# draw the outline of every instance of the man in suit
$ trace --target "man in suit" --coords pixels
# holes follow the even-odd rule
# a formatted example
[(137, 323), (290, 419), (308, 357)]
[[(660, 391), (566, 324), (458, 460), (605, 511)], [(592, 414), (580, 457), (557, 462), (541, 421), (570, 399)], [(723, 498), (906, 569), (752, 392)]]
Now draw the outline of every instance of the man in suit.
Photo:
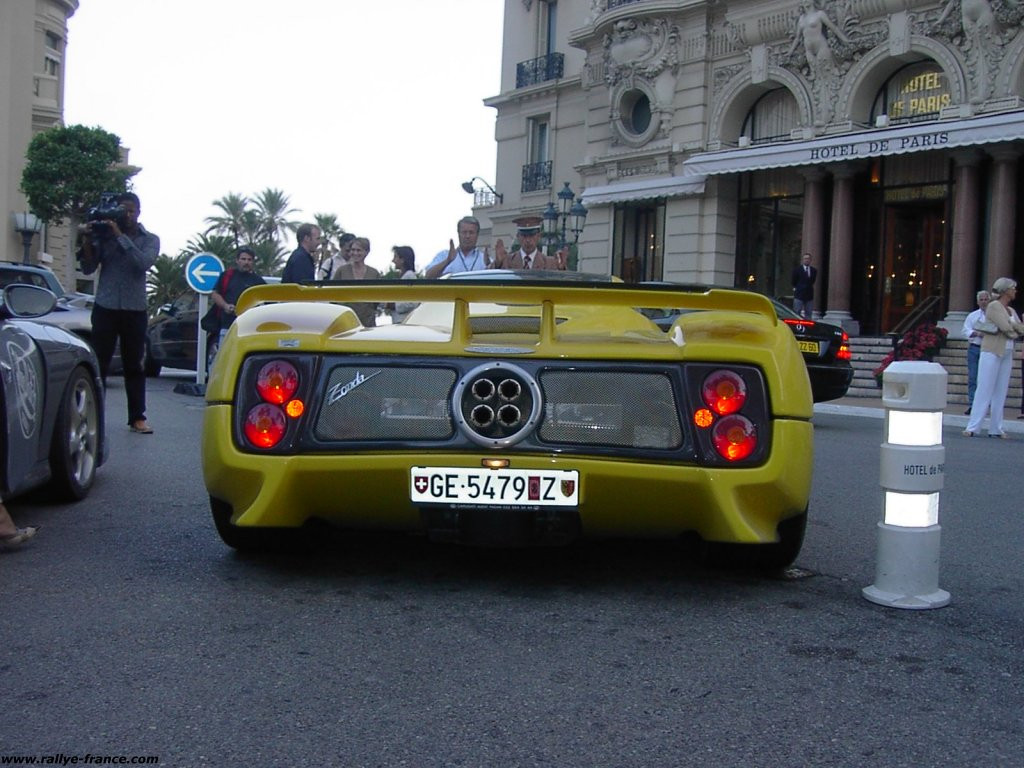
[(550, 257), (544, 254), (538, 246), (540, 238), (542, 218), (532, 217), (519, 217), (513, 221), (517, 226), (517, 239), (520, 246), (519, 250), (508, 253), (501, 238), (496, 243), (496, 256), (495, 267), (500, 269), (521, 270), (566, 270), (565, 255), (563, 251), (559, 255)]
[(808, 253), (803, 253), (801, 263), (794, 268), (792, 275), (792, 282), (794, 301), (794, 310), (804, 318), (811, 319), (813, 314), (814, 292), (814, 285), (817, 275), (817, 269), (810, 264), (812, 256)]

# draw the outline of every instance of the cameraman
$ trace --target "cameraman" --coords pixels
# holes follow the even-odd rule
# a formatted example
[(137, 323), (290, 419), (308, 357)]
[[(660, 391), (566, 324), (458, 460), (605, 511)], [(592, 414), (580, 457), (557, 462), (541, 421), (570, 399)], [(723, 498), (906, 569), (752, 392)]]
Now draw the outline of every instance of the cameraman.
[(92, 315), (92, 343), (96, 352), (104, 385), (116, 342), (120, 339), (120, 349), (128, 408), (128, 423), (132, 433), (153, 434), (145, 416), (145, 374), (144, 365), (147, 325), (146, 272), (155, 262), (159, 252), (160, 238), (146, 230), (138, 221), (140, 202), (135, 194), (126, 191), (117, 197), (118, 208), (112, 209), (110, 218), (87, 222), (79, 227), (79, 233), (84, 235), (78, 255), (83, 274), (91, 274), (100, 268)]

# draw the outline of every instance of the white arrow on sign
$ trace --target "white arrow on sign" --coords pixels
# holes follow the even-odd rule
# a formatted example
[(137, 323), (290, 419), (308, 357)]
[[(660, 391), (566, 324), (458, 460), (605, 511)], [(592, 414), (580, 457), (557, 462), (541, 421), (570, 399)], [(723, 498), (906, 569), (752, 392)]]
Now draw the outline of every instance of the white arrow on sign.
[(202, 269), (203, 265), (202, 263), (198, 263), (191, 273), (197, 282), (204, 282), (203, 278), (208, 277), (215, 277), (222, 273), (221, 271), (216, 269)]

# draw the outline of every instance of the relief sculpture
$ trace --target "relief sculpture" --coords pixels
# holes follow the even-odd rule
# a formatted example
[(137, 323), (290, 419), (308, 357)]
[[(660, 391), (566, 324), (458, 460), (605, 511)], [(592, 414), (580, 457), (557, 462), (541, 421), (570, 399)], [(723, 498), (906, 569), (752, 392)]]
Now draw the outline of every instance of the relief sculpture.
[(659, 119), (659, 133), (664, 136), (668, 134), (674, 109), (676, 78), (679, 62), (679, 30), (664, 19), (630, 19), (617, 21), (611, 32), (604, 37), (604, 76), (614, 104), (625, 88), (640, 88), (651, 94), (652, 111)]
[(809, 84), (816, 113), (815, 122), (820, 125), (829, 123), (834, 115), (842, 78), (858, 52), (873, 45), (877, 34), (866, 37), (858, 34), (858, 20), (849, 9), (850, 2), (833, 2), (825, 4), (826, 9), (818, 8), (813, 0), (801, 0), (792, 40), (787, 50), (779, 51), (778, 60), (781, 65), (802, 72)]
[[(1005, 45), (1017, 30), (1011, 28), (1019, 26), (1024, 10), (1019, 0), (948, 0), (933, 25), (932, 31), (936, 36), (947, 38), (962, 51), (966, 61), (971, 90), (971, 102), (980, 103), (991, 96)], [(959, 7), (959, 14), (953, 12)]]

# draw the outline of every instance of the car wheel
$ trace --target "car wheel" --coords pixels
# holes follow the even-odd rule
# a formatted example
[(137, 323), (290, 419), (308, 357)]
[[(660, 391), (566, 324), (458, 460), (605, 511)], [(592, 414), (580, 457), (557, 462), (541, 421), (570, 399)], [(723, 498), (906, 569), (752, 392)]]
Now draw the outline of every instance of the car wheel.
[(750, 545), (744, 544), (727, 544), (716, 542), (708, 542), (705, 547), (705, 562), (713, 567), (735, 568), (768, 572), (783, 570), (793, 563), (802, 548), (807, 522), (807, 511), (799, 515), (785, 520), (778, 525), (779, 542), (771, 544)]
[(96, 390), (93, 380), (84, 368), (78, 368), (73, 373), (66, 388), (57, 416), (50, 457), (50, 464), (54, 485), (62, 496), (75, 500), (84, 498), (94, 482), (99, 459), (99, 409)]

